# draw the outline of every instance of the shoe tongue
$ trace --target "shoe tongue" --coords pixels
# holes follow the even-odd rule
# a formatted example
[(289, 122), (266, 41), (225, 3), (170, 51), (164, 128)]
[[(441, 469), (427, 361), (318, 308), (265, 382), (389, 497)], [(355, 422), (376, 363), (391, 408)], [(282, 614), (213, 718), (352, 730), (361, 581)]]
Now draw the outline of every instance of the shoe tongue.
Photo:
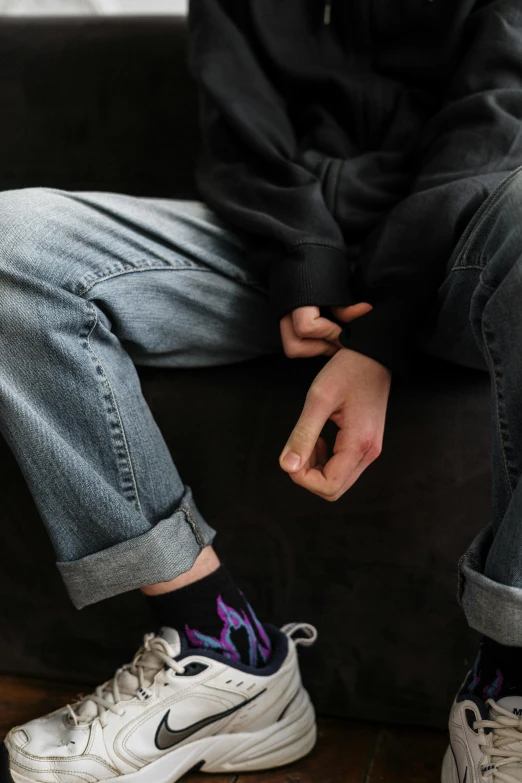
[[(516, 717), (522, 717), (522, 696), (513, 695), (503, 697), (496, 702), (496, 704), (506, 710), (513, 713)], [(522, 763), (518, 761), (516, 763), (507, 765), (501, 767), (502, 772), (508, 774), (513, 778), (522, 782)], [(522, 732), (521, 739), (512, 742), (506, 745), (502, 744), (502, 747), (513, 751), (522, 752)]]
[[(139, 663), (143, 671), (143, 681), (144, 687), (149, 687), (157, 674), (163, 666), (161, 661), (153, 652), (144, 652), (141, 656)], [(140, 685), (140, 681), (137, 675), (126, 669), (118, 675), (118, 685), (122, 702), (133, 699)], [(170, 647), (169, 655), (174, 659), (181, 653), (181, 641), (179, 633), (175, 629), (168, 627), (162, 627), (156, 637), (164, 640)], [(89, 699), (85, 699), (75, 710), (77, 716), (81, 722), (87, 722), (97, 717), (98, 711), (96, 703)], [(103, 695), (107, 701), (113, 702), (113, 689), (111, 680)]]
[(165, 626), (160, 629), (157, 635), (160, 638), (164, 639), (169, 645), (172, 649), (173, 653), (172, 657), (176, 657), (180, 654), (181, 650), (181, 643), (180, 634), (175, 629)]
[(514, 695), (509, 695), (511, 696), (506, 696), (500, 699), (496, 702), (499, 706), (511, 712), (517, 716), (522, 717), (522, 696)]

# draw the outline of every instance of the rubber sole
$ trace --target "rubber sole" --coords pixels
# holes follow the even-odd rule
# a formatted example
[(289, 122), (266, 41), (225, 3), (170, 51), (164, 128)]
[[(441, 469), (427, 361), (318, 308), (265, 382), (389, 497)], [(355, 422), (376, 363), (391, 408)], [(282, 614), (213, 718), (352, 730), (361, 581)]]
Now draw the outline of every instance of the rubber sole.
[[(315, 713), (307, 692), (303, 689), (283, 719), (260, 731), (248, 733), (225, 734), (206, 737), (187, 744), (170, 752), (136, 772), (104, 780), (104, 783), (115, 780), (119, 783), (175, 783), (188, 772), (199, 766), (200, 772), (217, 773), (236, 773), (265, 770), (291, 763), (307, 755), (314, 747), (317, 735)], [(38, 783), (38, 779), (30, 779), (11, 769), (12, 780), (16, 783)]]
[(459, 783), (459, 778), (454, 756), (450, 745), (448, 746), (442, 764), (441, 779), (441, 783)]

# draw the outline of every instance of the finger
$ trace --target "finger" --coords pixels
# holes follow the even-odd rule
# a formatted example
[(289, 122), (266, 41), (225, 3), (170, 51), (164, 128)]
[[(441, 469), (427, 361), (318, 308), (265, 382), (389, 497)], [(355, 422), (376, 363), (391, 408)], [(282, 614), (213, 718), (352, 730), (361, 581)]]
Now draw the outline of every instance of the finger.
[(317, 441), (316, 445), (308, 462), (305, 467), (313, 468), (322, 469), (327, 461), (328, 456), (327, 449), (327, 445), (323, 438), (319, 437)]
[(301, 469), (309, 460), (317, 443), (323, 427), (328, 419), (331, 412), (330, 406), (322, 399), (308, 394), (301, 414), (280, 456), (280, 465), (285, 472), (293, 473)]
[(317, 467), (318, 463), (318, 452), (317, 447), (314, 447), (314, 448), (310, 457), (306, 464), (307, 469), (308, 468), (313, 468)]
[(295, 331), (293, 325), (292, 317), (291, 312), (280, 319), (280, 332), (283, 344), (286, 349), (286, 344), (295, 338)]
[(341, 345), (332, 347), (331, 343), (325, 340), (317, 339), (302, 339), (296, 336), (293, 324), (292, 315), (289, 314), (280, 320), (280, 330), (283, 348), (287, 357), (292, 358), (304, 358), (322, 355), (332, 356)]
[(377, 444), (378, 438), (357, 432), (351, 427), (347, 427), (345, 423), (338, 431), (333, 449), (334, 453), (332, 457), (326, 464), (323, 472), (327, 483), (327, 492), (333, 495), (337, 495), (352, 485), (362, 472), (380, 453), (380, 449)]
[(309, 358), (322, 355), (327, 356), (333, 356), (339, 348), (331, 343), (323, 340), (300, 340), (297, 338), (283, 342), (284, 354), (289, 358)]
[(327, 464), (323, 472), (327, 477), (327, 490), (324, 496), (326, 500), (333, 502), (343, 495), (347, 490), (353, 486), (362, 474), (369, 466), (373, 460), (370, 454), (365, 453), (357, 463), (352, 468), (351, 472), (347, 475), (346, 480), (339, 485), (338, 483), (330, 482), (328, 477), (329, 469)]
[(292, 313), (292, 320), (296, 336), (303, 339), (315, 339), (319, 338), (332, 341), (337, 339), (342, 329), (339, 325), (330, 320), (319, 315), (319, 309), (314, 307), (305, 307), (296, 309)]
[(334, 499), (344, 486), (348, 484), (353, 474), (355, 474), (362, 458), (358, 459), (354, 457), (349, 459), (344, 458), (342, 465), (339, 459), (339, 455), (334, 455), (321, 469), (304, 466), (302, 470), (291, 474), (291, 477), (295, 483), (312, 492), (326, 499)]
[(361, 457), (358, 463), (352, 465), (349, 475), (343, 480), (335, 481), (327, 477), (326, 470), (328, 464), (335, 458), (332, 458), (322, 469), (318, 466), (314, 468), (306, 467), (295, 473), (290, 474), (291, 479), (298, 485), (319, 496), (329, 501), (333, 501), (337, 499), (352, 486), (367, 466)]
[(304, 467), (301, 471), (292, 475), (292, 479), (301, 486), (330, 501), (336, 500), (352, 486), (369, 464), (375, 459), (376, 451), (368, 442), (355, 441), (348, 444), (346, 448), (338, 449), (337, 441), (333, 457), (327, 462), (322, 470)]
[(345, 322), (349, 322), (367, 313), (373, 309), (369, 303), (363, 302), (354, 305), (343, 307), (332, 307), (331, 310), (337, 319)]
[(317, 462), (316, 466), (321, 466), (319, 467), (324, 468), (328, 460), (328, 447), (326, 441), (321, 437), (319, 437), (317, 443), (316, 451), (317, 455)]
[(356, 482), (371, 463), (371, 460), (363, 459), (358, 465), (346, 482), (336, 494), (324, 498), (330, 502), (334, 502), (344, 495)]

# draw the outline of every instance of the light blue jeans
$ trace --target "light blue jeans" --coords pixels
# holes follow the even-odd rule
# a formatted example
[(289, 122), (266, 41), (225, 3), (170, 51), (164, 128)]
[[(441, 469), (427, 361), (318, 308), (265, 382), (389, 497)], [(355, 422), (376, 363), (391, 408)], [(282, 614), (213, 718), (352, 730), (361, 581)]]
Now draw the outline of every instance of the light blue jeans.
[(135, 365), (190, 367), (226, 364), (282, 350), (277, 323), (269, 311), (266, 293), (246, 267), (241, 235), (228, 229), (200, 202), (129, 198), (123, 195), (32, 189), (0, 193), (0, 429), (17, 459), (57, 552), (58, 567), (74, 604), (79, 608), (113, 595), (153, 583), (171, 580), (191, 567), (203, 547), (212, 542), (215, 532), (198, 511), (189, 487), (183, 484), (162, 436), (143, 397)]
[[(278, 326), (269, 308), (266, 290), (245, 261), (244, 238), (199, 202), (133, 198), (124, 195), (33, 189), (0, 193), (0, 428), (18, 460), (58, 555), (58, 567), (77, 608), (147, 584), (170, 580), (191, 567), (202, 548), (216, 535), (197, 509), (189, 487), (184, 486), (141, 392), (135, 365), (186, 367), (226, 364), (281, 350)], [(522, 644), (522, 402), (522, 168), (508, 177), (475, 215), (451, 257), (434, 314), (435, 329), (424, 340), (425, 351), (462, 364), (489, 369), (492, 380), (493, 473), (494, 491), (491, 524), (479, 535), (460, 563), (460, 597), (470, 625), (506, 644)]]

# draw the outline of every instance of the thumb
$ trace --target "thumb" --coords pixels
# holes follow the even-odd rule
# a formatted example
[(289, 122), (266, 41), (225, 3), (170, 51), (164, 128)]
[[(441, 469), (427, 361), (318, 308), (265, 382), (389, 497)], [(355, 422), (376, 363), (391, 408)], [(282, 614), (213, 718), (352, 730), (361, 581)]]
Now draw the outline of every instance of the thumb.
[(293, 473), (299, 470), (309, 461), (316, 446), (324, 426), (330, 415), (330, 410), (317, 400), (311, 400), (307, 397), (302, 413), (281, 453), (279, 462), (282, 469), (289, 473)]
[(342, 307), (332, 307), (331, 310), (337, 319), (343, 322), (349, 322), (367, 313), (374, 308), (367, 302), (361, 302), (353, 305)]

